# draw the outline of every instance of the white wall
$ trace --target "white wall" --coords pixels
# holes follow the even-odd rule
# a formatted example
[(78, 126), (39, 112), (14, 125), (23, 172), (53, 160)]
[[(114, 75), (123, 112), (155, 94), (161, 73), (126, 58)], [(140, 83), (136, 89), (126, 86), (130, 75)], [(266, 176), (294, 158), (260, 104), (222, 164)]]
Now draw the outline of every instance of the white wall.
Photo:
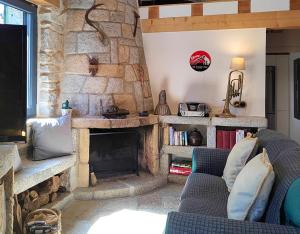
[[(157, 103), (160, 90), (167, 89), (168, 102), (171, 108), (173, 114), (177, 114), (177, 106), (178, 102), (191, 101), (205, 102), (212, 106), (223, 107), (223, 100), (226, 95), (227, 80), (231, 58), (235, 56), (242, 56), (246, 57), (247, 67), (245, 74), (244, 94), (243, 99), (248, 103), (247, 108), (238, 111), (239, 115), (261, 116), (265, 116), (265, 87), (266, 29), (240, 29), (238, 30), (226, 30), (187, 32), (159, 33), (143, 34), (145, 53), (150, 76), (152, 91), (155, 105)], [(204, 72), (197, 72), (192, 69), (189, 64), (189, 59), (192, 53), (198, 50), (204, 50), (211, 54), (212, 59), (212, 63), (209, 69)], [(235, 109), (233, 112), (237, 113)]]
[(290, 137), (294, 140), (298, 142), (300, 145), (300, 120), (294, 118), (294, 71), (294, 60), (300, 57), (300, 53), (291, 53), (290, 56), (290, 90), (291, 94), (290, 96), (291, 100), (291, 104), (290, 109), (291, 110), (290, 117)]

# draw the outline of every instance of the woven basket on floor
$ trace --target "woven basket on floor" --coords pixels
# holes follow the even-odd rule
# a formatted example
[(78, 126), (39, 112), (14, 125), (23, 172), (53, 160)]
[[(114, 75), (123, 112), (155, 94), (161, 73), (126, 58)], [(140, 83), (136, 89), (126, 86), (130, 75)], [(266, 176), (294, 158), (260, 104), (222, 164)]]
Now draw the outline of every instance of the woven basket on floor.
[(24, 231), (23, 229), (24, 234), (31, 234), (25, 229), (27, 228), (27, 224), (32, 221), (45, 221), (48, 225), (52, 225), (58, 228), (57, 229), (55, 232), (53, 232), (49, 233), (52, 234), (61, 234), (62, 229), (61, 222), (61, 213), (59, 210), (53, 209), (38, 209), (28, 214), (24, 222)]

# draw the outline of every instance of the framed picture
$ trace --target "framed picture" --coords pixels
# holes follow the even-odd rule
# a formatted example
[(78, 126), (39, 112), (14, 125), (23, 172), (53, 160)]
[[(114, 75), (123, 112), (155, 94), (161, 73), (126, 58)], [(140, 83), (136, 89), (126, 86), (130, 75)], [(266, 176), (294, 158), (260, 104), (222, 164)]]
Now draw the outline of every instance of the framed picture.
[(300, 58), (294, 60), (294, 116), (295, 118), (300, 120)]

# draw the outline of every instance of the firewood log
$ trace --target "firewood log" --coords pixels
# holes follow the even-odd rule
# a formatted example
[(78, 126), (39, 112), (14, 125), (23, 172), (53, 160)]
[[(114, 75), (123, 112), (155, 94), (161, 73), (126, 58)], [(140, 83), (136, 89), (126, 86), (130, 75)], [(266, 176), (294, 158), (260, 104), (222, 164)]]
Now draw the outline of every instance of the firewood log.
[(42, 192), (39, 194), (39, 198), (40, 206), (43, 206), (49, 203), (50, 200), (49, 193), (46, 193)]
[(50, 196), (50, 201), (53, 202), (57, 200), (58, 194), (56, 193), (52, 193)]
[(60, 177), (59, 176), (56, 176), (52, 177), (52, 192), (55, 193), (57, 192), (60, 186)]

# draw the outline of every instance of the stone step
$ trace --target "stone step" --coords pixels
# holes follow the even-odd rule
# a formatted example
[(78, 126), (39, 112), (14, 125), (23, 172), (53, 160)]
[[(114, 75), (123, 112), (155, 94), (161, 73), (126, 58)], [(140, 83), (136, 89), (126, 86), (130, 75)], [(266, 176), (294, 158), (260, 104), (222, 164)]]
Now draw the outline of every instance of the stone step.
[(158, 176), (153, 176), (149, 174), (145, 173), (141, 173), (140, 176), (133, 176), (126, 178), (122, 179), (118, 179), (111, 181), (100, 181), (95, 187), (83, 188), (78, 188), (74, 191), (74, 195), (75, 199), (80, 200), (97, 200), (115, 198), (134, 196), (150, 192), (163, 186), (167, 184), (167, 176), (162, 175)]

